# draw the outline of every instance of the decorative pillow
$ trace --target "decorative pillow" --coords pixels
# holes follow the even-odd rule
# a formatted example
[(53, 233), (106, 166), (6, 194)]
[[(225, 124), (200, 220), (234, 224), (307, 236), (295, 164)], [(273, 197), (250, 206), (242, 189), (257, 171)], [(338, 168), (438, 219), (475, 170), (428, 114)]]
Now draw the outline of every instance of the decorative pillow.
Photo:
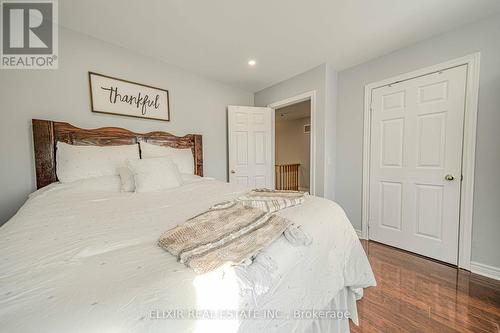
[(194, 159), (192, 151), (190, 148), (180, 149), (156, 145), (145, 142), (140, 142), (141, 154), (142, 158), (148, 158), (165, 157), (169, 156), (177, 166), (180, 173), (185, 174), (194, 174)]
[(161, 158), (155, 158), (136, 160), (132, 160), (128, 162), (128, 167), (134, 175), (135, 187), (135, 192), (146, 192), (163, 190), (178, 187), (183, 183), (178, 169), (170, 157), (163, 157)]
[[(119, 167), (118, 170), (120, 178), (121, 184), (121, 192), (135, 192), (135, 184), (134, 175), (131, 170), (127, 167)], [(182, 184), (195, 182), (202, 181), (204, 178), (193, 174), (180, 174)]]
[(121, 192), (134, 192), (135, 190), (135, 184), (134, 175), (130, 169), (126, 166), (118, 168), (118, 172), (120, 177), (121, 185)]
[(82, 146), (72, 145), (61, 142), (57, 142), (56, 151), (56, 172), (58, 179), (61, 183), (65, 183), (83, 179), (105, 176), (118, 175), (118, 167), (125, 166), (128, 160), (139, 160), (139, 151), (137, 143), (133, 145), (111, 146)]

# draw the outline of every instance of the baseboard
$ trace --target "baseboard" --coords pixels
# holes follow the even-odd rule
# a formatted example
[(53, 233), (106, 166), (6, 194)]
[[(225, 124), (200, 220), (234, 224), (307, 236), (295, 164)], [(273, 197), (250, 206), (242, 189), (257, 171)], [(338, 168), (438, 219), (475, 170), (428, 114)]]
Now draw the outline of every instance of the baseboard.
[(500, 268), (476, 262), (471, 262), (471, 272), (474, 273), (488, 277), (496, 280), (500, 280)]
[[(500, 281), (500, 268), (484, 264), (477, 262), (471, 262), (471, 272), (480, 275)], [(359, 239), (364, 239), (362, 236), (362, 231), (357, 229), (355, 229)]]

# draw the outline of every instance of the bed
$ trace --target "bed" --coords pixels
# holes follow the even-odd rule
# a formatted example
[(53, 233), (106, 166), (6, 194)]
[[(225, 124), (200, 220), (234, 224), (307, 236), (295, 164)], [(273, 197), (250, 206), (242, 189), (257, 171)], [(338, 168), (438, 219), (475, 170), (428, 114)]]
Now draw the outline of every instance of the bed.
[[(233, 199), (246, 192), (248, 188), (203, 177), (202, 137), (198, 134), (179, 137), (163, 132), (140, 134), (119, 128), (81, 129), (66, 123), (33, 119), (34, 152), (38, 190), (33, 193), (16, 215), (0, 228), (0, 296), (0, 331), (11, 332), (329, 332), (349, 332), (349, 319), (357, 323), (356, 300), (362, 297), (363, 289), (376, 284), (366, 256), (355, 232), (342, 209), (332, 201), (311, 196), (301, 205), (277, 212), (300, 226), (314, 240), (310, 246), (291, 246), (282, 236), (258, 255), (250, 266), (269, 260), (273, 265), (267, 280), (256, 274), (253, 281), (242, 281), (232, 265), (203, 275), (195, 273), (157, 245), (160, 234), (219, 202)], [(76, 145), (124, 145), (145, 141), (176, 148), (191, 148), (193, 155), (195, 178), (187, 180), (179, 188), (147, 193), (122, 193), (91, 182), (62, 184), (58, 182), (56, 171), (56, 145), (58, 141)]]

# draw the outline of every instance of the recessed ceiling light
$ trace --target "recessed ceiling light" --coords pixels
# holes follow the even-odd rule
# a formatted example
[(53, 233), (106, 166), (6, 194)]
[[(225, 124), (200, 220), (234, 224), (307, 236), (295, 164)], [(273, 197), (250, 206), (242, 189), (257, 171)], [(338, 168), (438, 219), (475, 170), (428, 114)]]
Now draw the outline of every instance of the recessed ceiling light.
[(256, 61), (254, 60), (249, 60), (248, 63), (248, 65), (253, 66), (255, 66), (256, 65)]

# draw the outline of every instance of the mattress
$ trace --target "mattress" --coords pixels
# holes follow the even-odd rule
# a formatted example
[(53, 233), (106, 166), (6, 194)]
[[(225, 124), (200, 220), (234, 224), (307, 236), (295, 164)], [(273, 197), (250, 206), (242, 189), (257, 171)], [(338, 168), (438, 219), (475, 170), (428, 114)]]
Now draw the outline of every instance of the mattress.
[(199, 276), (156, 245), (160, 234), (219, 202), (236, 198), (249, 189), (244, 187), (202, 178), (171, 190), (138, 194), (96, 190), (60, 184), (53, 184), (34, 193), (14, 217), (0, 228), (0, 332), (215, 332), (309, 332), (318, 325), (318, 318), (308, 316), (311, 310), (331, 309), (331, 304), (343, 304), (338, 311), (353, 311), (353, 300), (361, 297), (363, 288), (375, 285), (372, 270), (355, 232), (342, 209), (332, 201), (311, 196), (300, 206), (285, 209), (278, 214), (301, 226), (313, 240), (311, 246), (293, 246), (282, 236), (259, 255), (272, 261), (274, 265), (263, 293), (257, 280), (251, 288), (243, 286), (233, 266), (228, 266)]

